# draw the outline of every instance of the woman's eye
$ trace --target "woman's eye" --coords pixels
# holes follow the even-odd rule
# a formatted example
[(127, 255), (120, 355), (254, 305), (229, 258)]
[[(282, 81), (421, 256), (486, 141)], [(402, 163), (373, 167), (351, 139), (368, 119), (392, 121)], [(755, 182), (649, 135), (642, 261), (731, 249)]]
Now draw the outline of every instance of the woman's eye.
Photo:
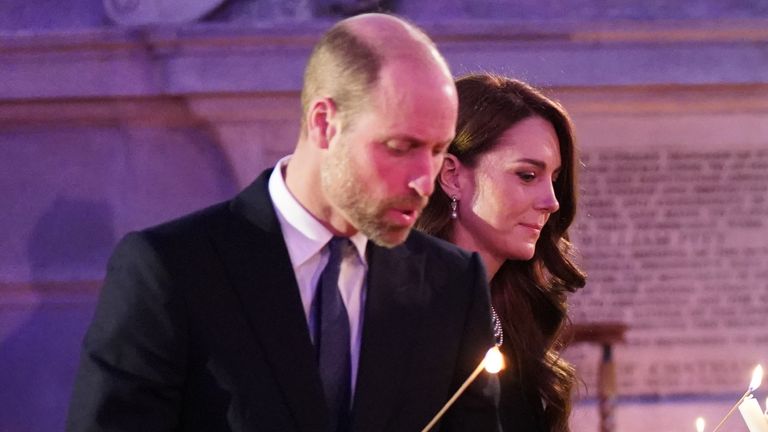
[(519, 178), (525, 182), (531, 182), (536, 179), (536, 177), (535, 173), (531, 172), (518, 172), (517, 175)]

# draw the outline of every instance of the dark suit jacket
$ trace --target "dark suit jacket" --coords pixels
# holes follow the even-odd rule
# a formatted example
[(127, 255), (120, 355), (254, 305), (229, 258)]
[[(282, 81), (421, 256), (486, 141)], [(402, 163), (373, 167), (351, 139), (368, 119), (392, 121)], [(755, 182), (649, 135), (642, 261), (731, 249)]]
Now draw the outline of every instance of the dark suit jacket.
[[(86, 336), (68, 420), (68, 431), (327, 431), (327, 415), (313, 349), (290, 260), (267, 189), (268, 172), (232, 200), (143, 232), (126, 235), (114, 252), (93, 321)], [(404, 244), (389, 250), (369, 243), (369, 267), (359, 368), (352, 412), (353, 431), (420, 431), (472, 371), (492, 344), (488, 294), (483, 270), (478, 257), (414, 231)], [(482, 375), (449, 412), (439, 430), (497, 431), (496, 401), (499, 382)]]

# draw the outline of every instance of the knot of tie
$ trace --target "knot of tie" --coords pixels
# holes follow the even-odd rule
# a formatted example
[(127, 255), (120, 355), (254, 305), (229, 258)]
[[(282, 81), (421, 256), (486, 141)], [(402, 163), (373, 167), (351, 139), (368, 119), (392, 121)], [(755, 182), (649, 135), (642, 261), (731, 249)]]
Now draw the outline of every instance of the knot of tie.
[(329, 264), (333, 263), (335, 259), (340, 264), (346, 246), (350, 244), (350, 240), (346, 237), (333, 236), (327, 245), (330, 253)]

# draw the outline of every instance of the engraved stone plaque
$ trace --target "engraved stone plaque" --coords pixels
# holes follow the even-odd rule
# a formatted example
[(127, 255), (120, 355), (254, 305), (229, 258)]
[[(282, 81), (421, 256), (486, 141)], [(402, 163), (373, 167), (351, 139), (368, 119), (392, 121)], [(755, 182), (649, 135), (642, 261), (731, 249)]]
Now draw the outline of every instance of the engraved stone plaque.
[[(768, 184), (765, 173), (768, 166), (768, 148), (750, 148), (688, 149), (604, 149), (585, 151), (583, 155), (584, 168), (581, 180), (581, 209), (574, 232), (588, 275), (588, 287), (571, 297), (573, 321), (620, 321), (628, 324), (627, 344), (616, 348), (620, 394), (681, 394), (734, 392), (747, 386), (752, 366), (768, 357), (768, 328), (764, 319), (768, 308)], [(575, 348), (567, 355), (578, 364), (581, 374), (593, 390), (596, 359)]]

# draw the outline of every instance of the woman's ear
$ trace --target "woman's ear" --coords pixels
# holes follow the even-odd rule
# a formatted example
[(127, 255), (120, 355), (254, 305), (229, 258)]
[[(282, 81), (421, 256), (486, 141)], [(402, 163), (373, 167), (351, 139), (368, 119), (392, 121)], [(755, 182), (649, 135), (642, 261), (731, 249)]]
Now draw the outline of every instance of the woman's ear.
[(460, 173), (463, 168), (462, 164), (454, 155), (449, 153), (445, 157), (440, 171), (438, 175), (438, 180), (442, 189), (449, 197), (454, 196), (460, 197), (461, 189), (459, 178)]
[(327, 149), (331, 140), (335, 135), (337, 130), (339, 117), (333, 99), (327, 97), (317, 99), (312, 102), (307, 113), (307, 130), (310, 141), (316, 143), (319, 148)]

